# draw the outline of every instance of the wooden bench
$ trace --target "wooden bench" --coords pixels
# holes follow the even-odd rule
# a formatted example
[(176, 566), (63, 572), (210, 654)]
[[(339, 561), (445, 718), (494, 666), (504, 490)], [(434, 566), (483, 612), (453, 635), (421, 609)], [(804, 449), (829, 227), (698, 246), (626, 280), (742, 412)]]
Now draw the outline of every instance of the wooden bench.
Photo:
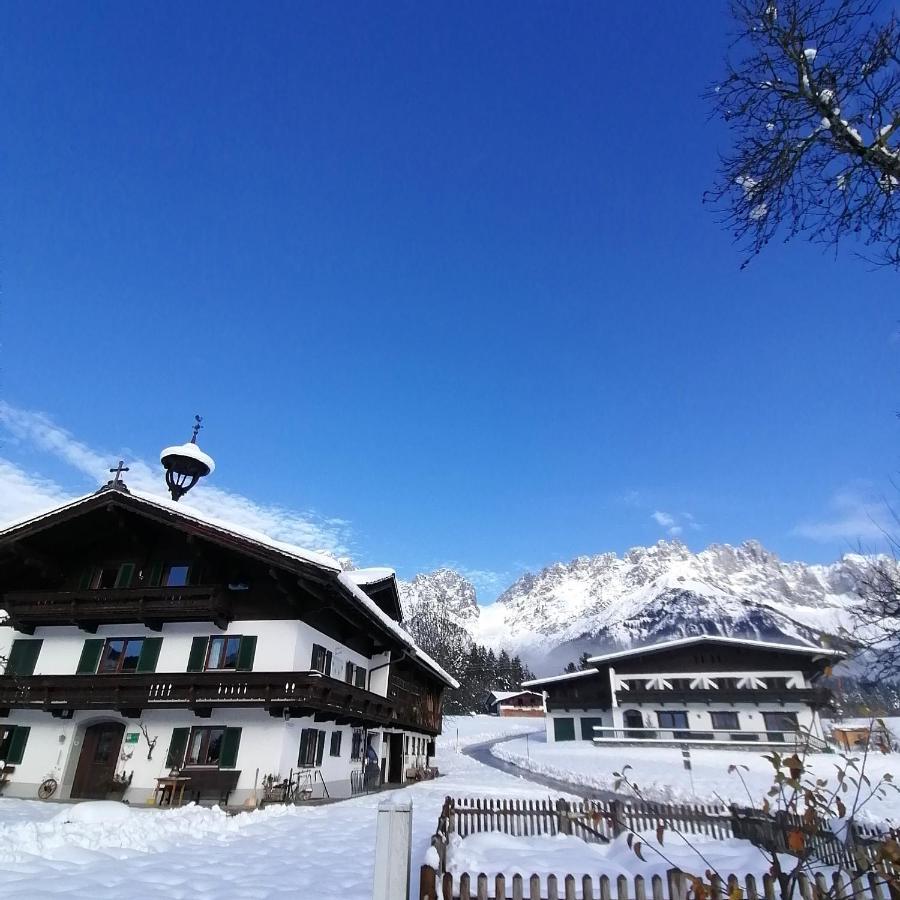
[(186, 787), (186, 792), (195, 802), (199, 803), (204, 799), (211, 799), (222, 806), (227, 805), (229, 795), (236, 787), (240, 774), (240, 770), (207, 768), (199, 768), (185, 767), (179, 774), (191, 778)]

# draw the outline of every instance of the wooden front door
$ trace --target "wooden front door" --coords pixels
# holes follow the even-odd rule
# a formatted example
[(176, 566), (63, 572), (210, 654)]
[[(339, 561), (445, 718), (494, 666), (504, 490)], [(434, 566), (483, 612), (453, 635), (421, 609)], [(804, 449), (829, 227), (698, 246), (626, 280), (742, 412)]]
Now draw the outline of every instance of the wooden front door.
[(79, 759), (74, 778), (71, 794), (71, 798), (92, 799), (104, 799), (109, 791), (109, 786), (115, 773), (125, 727), (124, 723), (104, 722), (89, 727), (85, 730)]

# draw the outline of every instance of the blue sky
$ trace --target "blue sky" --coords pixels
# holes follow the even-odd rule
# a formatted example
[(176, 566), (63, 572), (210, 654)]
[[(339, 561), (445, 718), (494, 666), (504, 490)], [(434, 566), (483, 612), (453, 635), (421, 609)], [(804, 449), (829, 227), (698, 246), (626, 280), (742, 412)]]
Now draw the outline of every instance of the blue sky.
[(206, 416), (202, 444), (219, 462), (208, 489), (287, 533), (410, 574), (447, 563), (474, 573), (485, 601), (525, 568), (678, 536), (692, 547), (755, 538), (787, 558), (826, 560), (876, 535), (897, 466), (897, 275), (802, 243), (773, 246), (749, 267), (701, 200), (729, 138), (699, 96), (720, 71), (729, 26), (725, 3), (684, 4), (101, 4), (7, 3), (2, 9), (2, 242), (0, 516), (9, 519), (58, 496), (92, 490), (118, 455), (152, 462), (162, 445), (187, 438), (194, 412)]

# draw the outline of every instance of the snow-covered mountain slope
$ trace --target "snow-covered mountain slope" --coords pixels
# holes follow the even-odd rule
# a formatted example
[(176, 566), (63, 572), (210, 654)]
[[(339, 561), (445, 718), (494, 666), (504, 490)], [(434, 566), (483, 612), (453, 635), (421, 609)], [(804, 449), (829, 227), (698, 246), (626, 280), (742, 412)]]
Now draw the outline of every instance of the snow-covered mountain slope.
[(633, 549), (620, 558), (613, 553), (581, 557), (521, 576), (492, 606), (479, 608), (474, 602), (474, 590), (468, 582), (463, 603), (459, 587), (462, 577), (448, 570), (417, 578), (404, 588), (405, 595), (457, 616), (464, 609), (464, 618), (459, 619), (478, 642), (518, 653), (538, 672), (555, 671), (581, 653), (699, 633), (716, 633), (816, 643), (824, 636), (838, 636), (852, 629), (851, 610), (860, 602), (855, 592), (867, 563), (864, 557), (849, 554), (831, 565), (787, 564), (753, 540), (739, 546), (713, 545), (696, 554), (679, 542), (662, 542), (650, 547)]
[(480, 613), (474, 585), (456, 571), (446, 568), (442, 568), (427, 574), (419, 574), (410, 582), (399, 581), (398, 585), (405, 619), (414, 618), (426, 611), (434, 615), (447, 618), (452, 622), (461, 626), (474, 636), (477, 630)]

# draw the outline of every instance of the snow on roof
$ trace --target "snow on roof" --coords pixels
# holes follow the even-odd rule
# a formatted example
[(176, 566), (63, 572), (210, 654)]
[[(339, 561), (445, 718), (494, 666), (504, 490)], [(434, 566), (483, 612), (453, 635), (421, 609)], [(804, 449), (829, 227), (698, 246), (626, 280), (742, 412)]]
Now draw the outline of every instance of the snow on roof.
[(335, 560), (323, 554), (307, 550), (296, 545), (276, 540), (262, 533), (209, 515), (181, 502), (137, 491), (131, 490), (129, 495), (138, 501), (175, 514), (182, 518), (205, 525), (282, 554), (297, 561), (308, 563), (337, 572), (341, 565)]
[(801, 653), (817, 656), (843, 657), (845, 655), (840, 651), (805, 645), (782, 643), (726, 636), (710, 635), (701, 635), (675, 639), (654, 644), (640, 646), (590, 657), (587, 662), (595, 664), (670, 648), (690, 645), (698, 643), (709, 642)]
[(454, 689), (460, 687), (459, 683), (426, 653), (417, 646), (409, 634), (400, 627), (398, 623), (380, 609), (377, 605), (355, 582), (351, 577), (352, 572), (342, 572), (338, 574), (337, 579), (355, 598), (361, 604), (389, 631), (407, 648), (413, 658), (418, 659)]
[(495, 699), (491, 700), (491, 704), (501, 703), (506, 700), (525, 694), (536, 696), (541, 696), (536, 692), (525, 690), (519, 690), (517, 691), (491, 691), (491, 696)]
[(170, 456), (185, 456), (193, 459), (207, 466), (210, 474), (215, 470), (215, 463), (213, 458), (201, 450), (198, 445), (192, 442), (188, 442), (182, 445), (176, 445), (165, 448), (160, 455), (160, 461), (164, 463), (165, 459)]
[(528, 687), (537, 686), (547, 683), (563, 681), (580, 678), (593, 675), (594, 676), (598, 675), (598, 669), (593, 669), (581, 670), (571, 673), (566, 673), (561, 675), (545, 677), (522, 682), (522, 686), (526, 688)]
[(371, 585), (397, 576), (394, 569), (387, 567), (371, 567), (366, 568), (347, 570), (345, 574), (358, 585)]

